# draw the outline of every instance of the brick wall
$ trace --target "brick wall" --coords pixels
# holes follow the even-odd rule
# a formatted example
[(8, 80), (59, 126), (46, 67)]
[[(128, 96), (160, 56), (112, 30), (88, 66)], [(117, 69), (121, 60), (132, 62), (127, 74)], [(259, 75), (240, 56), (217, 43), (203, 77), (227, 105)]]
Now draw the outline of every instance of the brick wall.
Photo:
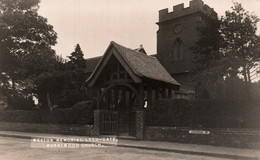
[(93, 136), (93, 125), (62, 125), (44, 124), (36, 124), (20, 123), (4, 122), (0, 122), (0, 130), (5, 131), (15, 131), (26, 132), (45, 133), (59, 134), (72, 135), (91, 136)]
[(219, 128), (215, 129), (193, 129), (187, 128), (165, 127), (155, 127), (147, 126), (145, 129), (145, 140), (166, 141), (183, 143), (204, 144), (232, 147), (247, 148), (260, 148), (260, 129), (254, 129), (232, 128), (227, 128), (223, 129)]
[(144, 125), (145, 127), (144, 122), (144, 111), (142, 110), (137, 110), (136, 113), (136, 138), (139, 140), (143, 140), (144, 138)]

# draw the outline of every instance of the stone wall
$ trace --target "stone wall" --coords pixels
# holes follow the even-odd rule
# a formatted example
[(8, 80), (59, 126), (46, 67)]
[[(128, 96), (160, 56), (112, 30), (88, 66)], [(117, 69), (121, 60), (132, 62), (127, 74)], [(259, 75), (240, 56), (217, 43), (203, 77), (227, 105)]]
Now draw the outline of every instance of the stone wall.
[(93, 136), (93, 125), (63, 125), (45, 124), (38, 124), (20, 123), (4, 122), (0, 122), (0, 130), (3, 131), (12, 131), (25, 132), (44, 133), (58, 134), (71, 135), (92, 136)]
[(260, 148), (260, 129), (245, 129), (241, 128), (235, 129), (230, 128), (220, 129), (222, 128), (216, 129), (193, 129), (187, 128), (165, 127), (155, 127), (147, 126), (145, 129), (145, 140), (165, 141), (174, 142), (184, 143), (203, 144), (222, 146), (234, 147), (247, 148)]

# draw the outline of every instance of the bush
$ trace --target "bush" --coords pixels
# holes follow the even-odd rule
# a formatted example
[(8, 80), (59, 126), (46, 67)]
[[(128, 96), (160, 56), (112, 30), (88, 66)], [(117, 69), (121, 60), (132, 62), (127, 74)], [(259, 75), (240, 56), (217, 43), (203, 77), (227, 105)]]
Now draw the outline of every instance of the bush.
[(215, 128), (213, 127), (221, 128), (226, 127), (231, 128), (235, 128), (239, 127), (244, 128), (260, 128), (260, 115), (260, 107), (259, 109), (260, 101), (221, 101), (211, 100), (213, 101), (205, 100), (195, 100), (191, 101), (187, 100), (178, 100), (166, 99), (164, 100), (157, 100), (151, 107), (147, 108), (146, 117), (146, 121), (147, 125), (154, 126), (164, 126), (187, 127), (202, 127)]
[(48, 112), (41, 110), (24, 111), (14, 110), (1, 111), (0, 114), (0, 121), (12, 122), (29, 123), (38, 123), (59, 124), (74, 124), (89, 125), (93, 124), (94, 109), (95, 105), (93, 102), (89, 101), (85, 101), (75, 104), (72, 108), (60, 109), (53, 110), (52, 112)]
[(24, 95), (15, 94), (12, 96), (7, 97), (8, 107), (9, 108), (11, 108), (17, 110), (30, 110), (35, 107), (35, 106), (32, 96), (26, 97), (22, 96)]
[(28, 111), (16, 110), (7, 110), (5, 111), (1, 111), (0, 114), (0, 121), (12, 122), (29, 123), (43, 123), (43, 122), (46, 117), (47, 113), (45, 113), (39, 110)]
[(93, 124), (94, 114), (94, 103), (90, 101), (84, 101), (76, 104), (71, 108), (61, 109), (57, 109), (53, 111), (49, 114), (49, 123), (58, 124)]

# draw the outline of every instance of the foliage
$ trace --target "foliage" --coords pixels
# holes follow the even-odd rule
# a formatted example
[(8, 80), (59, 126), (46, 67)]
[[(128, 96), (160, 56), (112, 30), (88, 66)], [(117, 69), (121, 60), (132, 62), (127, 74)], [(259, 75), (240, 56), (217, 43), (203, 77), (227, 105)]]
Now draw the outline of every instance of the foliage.
[(54, 110), (51, 112), (43, 112), (40, 110), (23, 111), (19, 110), (11, 110), (1, 111), (0, 114), (0, 121), (12, 122), (27, 123), (37, 123), (58, 124), (79, 124), (83, 125), (90, 124), (88, 125), (93, 124), (94, 109), (95, 105), (93, 102), (88, 101), (84, 101), (77, 104), (72, 107), (73, 108), (59, 109)]
[(84, 84), (85, 79), (86, 81), (86, 75), (85, 71), (86, 67), (86, 62), (83, 57), (84, 55), (78, 43), (74, 52), (72, 52), (68, 62), (65, 62), (61, 57), (56, 57), (56, 61), (53, 61), (52, 65), (52, 69), (47, 72), (41, 73), (35, 80), (37, 88), (37, 93), (39, 96), (39, 100), (42, 109), (52, 110), (52, 106), (58, 105), (59, 108), (69, 108), (78, 102), (82, 101), (87, 100), (86, 90)]
[(147, 108), (146, 113), (146, 121), (147, 125), (156, 126), (163, 126), (186, 127), (190, 127), (223, 128), (259, 128), (259, 117), (260, 111), (259, 109), (260, 101), (225, 101), (216, 100), (212, 101), (206, 100), (193, 100), (195, 101), (181, 100), (166, 99), (162, 100), (157, 100), (152, 106)]
[(83, 56), (84, 56), (83, 52), (82, 51), (79, 44), (77, 44), (75, 48), (75, 51), (70, 54), (72, 55), (67, 57), (69, 58), (68, 65), (72, 67), (70, 68), (77, 69), (85, 69), (86, 67), (86, 61)]
[(249, 70), (256, 65), (256, 64), (260, 59), (260, 52), (257, 50), (260, 46), (260, 38), (256, 35), (257, 25), (259, 18), (245, 10), (240, 3), (234, 3), (231, 11), (226, 11), (226, 15), (219, 20), (215, 17), (209, 16), (203, 16), (204, 22), (198, 29), (200, 36), (199, 40), (196, 44), (192, 49), (195, 54), (195, 62), (196, 66), (195, 71), (200, 72), (212, 67), (219, 66), (219, 72), (215, 72), (215, 74), (220, 74), (221, 77), (225, 76), (232, 77), (236, 77), (240, 73), (244, 74), (244, 78), (245, 82), (250, 81), (250, 74)]
[[(230, 11), (226, 11), (226, 15), (219, 20), (215, 17), (209, 16), (203, 16), (203, 24), (198, 29), (200, 37), (195, 46), (192, 48), (195, 55), (195, 70), (196, 92), (198, 98), (215, 99), (220, 97), (227, 92), (228, 84), (233, 85), (229, 81), (233, 81), (238, 88), (242, 87), (246, 92), (239, 92), (247, 98), (250, 99), (250, 84), (240, 83), (239, 77), (242, 73), (245, 82), (251, 82), (250, 77), (250, 69), (255, 66), (260, 59), (260, 54), (259, 50), (260, 46), (260, 38), (256, 34), (256, 25), (259, 20), (255, 15), (251, 14), (243, 9), (242, 5), (238, 3), (234, 3), (234, 5)], [(238, 85), (239, 82), (241, 86)]]
[(30, 110), (35, 107), (34, 100), (33, 102), (32, 96), (25, 97), (19, 94), (14, 94), (11, 96), (7, 97), (8, 107), (9, 108), (19, 110)]
[(46, 19), (37, 13), (39, 6), (39, 0), (0, 0), (0, 58), (0, 87), (5, 97), (9, 96), (14, 96), (14, 94), (19, 93), (21, 97), (25, 97), (34, 95), (35, 89), (34, 78), (38, 76), (40, 73), (47, 72), (53, 67), (50, 65), (55, 59), (55, 51), (50, 47), (56, 44), (57, 35), (52, 26), (48, 24)]
[(67, 80), (67, 69), (62, 58), (57, 56), (55, 62), (54, 60), (52, 64), (49, 65), (52, 65), (52, 69), (47, 72), (43, 72), (38, 75), (34, 80), (36, 88), (36, 92), (38, 96), (39, 102), (43, 110), (44, 109), (50, 109), (51, 106), (55, 104), (54, 100), (58, 98), (57, 95), (60, 95), (62, 92), (64, 88), (64, 85)]
[(229, 59), (227, 69), (228, 74), (232, 75), (236, 75), (241, 72), (246, 82), (249, 81), (250, 83), (250, 69), (255, 66), (258, 61), (260, 60), (260, 56), (259, 52), (255, 52), (258, 46), (260, 48), (259, 42), (260, 44), (260, 38), (256, 34), (257, 27), (257, 23), (260, 19), (255, 15), (251, 14), (243, 8), (241, 4), (235, 2), (231, 11), (226, 11), (225, 17), (222, 17), (222, 21), (220, 29), (221, 37), (222, 35), (224, 41), (222, 45), (222, 51), (227, 58)]
[(87, 77), (86, 76), (86, 71), (85, 73), (86, 67), (86, 61), (83, 56), (84, 56), (83, 52), (82, 52), (80, 47), (78, 43), (75, 48), (75, 51), (71, 53), (71, 57), (70, 55), (69, 58), (70, 60), (66, 63), (67, 67), (67, 78), (65, 83), (64, 81), (64, 88), (61, 94), (60, 101), (59, 99), (58, 106), (61, 108), (66, 108), (71, 107), (78, 102), (85, 100), (87, 100), (87, 96), (86, 89), (84, 83)]
[(221, 58), (222, 56), (220, 52), (219, 52), (221, 41), (222, 43), (222, 38), (220, 34), (219, 30), (221, 23), (221, 21), (217, 19), (218, 18), (211, 15), (202, 15), (201, 18), (203, 19), (202, 23), (197, 29), (200, 37), (196, 44), (192, 49), (195, 55), (195, 64), (196, 66), (194, 71), (197, 72), (203, 71), (208, 68), (210, 68), (216, 66), (218, 62)]

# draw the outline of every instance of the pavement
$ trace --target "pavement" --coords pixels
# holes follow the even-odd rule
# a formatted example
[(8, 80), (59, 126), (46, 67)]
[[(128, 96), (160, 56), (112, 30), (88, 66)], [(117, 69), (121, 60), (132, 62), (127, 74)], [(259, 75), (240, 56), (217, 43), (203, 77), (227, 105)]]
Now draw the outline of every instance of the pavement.
[[(220, 158), (224, 158), (244, 160), (260, 160), (260, 150), (254, 149), (243, 149), (239, 148), (221, 147), (208, 145), (186, 144), (169, 142), (153, 141), (140, 141), (129, 139), (120, 139), (115, 143), (109, 143), (106, 141), (102, 141), (102, 138), (117, 138), (112, 136), (108, 136), (106, 137), (102, 137), (96, 140), (97, 142), (106, 146), (110, 146), (123, 147), (139, 149), (148, 150), (160, 151), (177, 153), (184, 154), (198, 155), (214, 157)], [(65, 139), (71, 139), (70, 143), (86, 143), (76, 140), (83, 139), (92, 139), (93, 137), (82, 136), (60, 135), (56, 134), (34, 133), (24, 132), (4, 131), (0, 131), (0, 136), (5, 137), (9, 137), (27, 139)]]

